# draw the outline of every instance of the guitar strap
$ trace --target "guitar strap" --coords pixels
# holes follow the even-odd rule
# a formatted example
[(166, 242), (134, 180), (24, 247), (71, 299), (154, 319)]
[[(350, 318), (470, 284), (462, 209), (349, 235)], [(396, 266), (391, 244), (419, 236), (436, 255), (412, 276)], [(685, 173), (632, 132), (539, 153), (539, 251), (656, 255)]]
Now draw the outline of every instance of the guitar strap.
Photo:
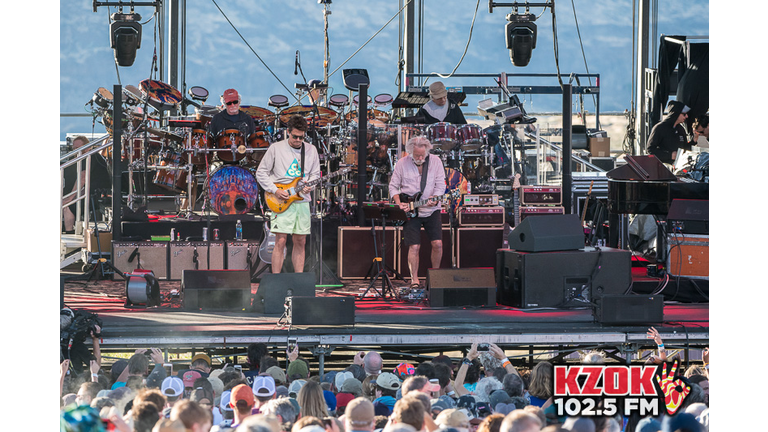
[(421, 179), (421, 192), (423, 196), (423, 194), (426, 184), (427, 175), (430, 157), (429, 153), (427, 153), (427, 156), (423, 165)]

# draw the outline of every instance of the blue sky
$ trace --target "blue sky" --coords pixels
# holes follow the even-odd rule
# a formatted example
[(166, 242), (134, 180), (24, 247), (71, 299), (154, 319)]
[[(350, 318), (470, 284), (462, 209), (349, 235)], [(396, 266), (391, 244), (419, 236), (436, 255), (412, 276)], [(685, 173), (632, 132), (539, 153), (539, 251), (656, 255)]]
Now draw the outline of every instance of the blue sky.
[[(217, 4), (264, 62), (265, 66), (238, 35), (212, 0), (188, 0), (187, 5), (187, 57), (186, 86), (203, 86), (214, 96), (231, 87), (238, 88), (243, 98), (243, 104), (266, 107), (269, 96), (275, 94), (289, 95), (283, 85), (294, 91), (294, 83), (303, 81), (301, 75), (293, 76), (295, 52), (299, 49), (303, 73), (307, 79), (322, 79), (324, 38), (323, 25), (323, 6), (315, 0), (276, 1), (218, 0)], [(108, 39), (108, 8), (102, 7), (94, 14), (91, 0), (61, 1), (60, 48), (60, 113), (83, 113), (85, 104), (100, 86), (111, 90), (115, 84), (136, 85), (150, 76), (155, 43), (153, 9), (146, 7), (136, 8), (144, 23), (141, 48), (133, 66), (120, 68), (118, 77)], [(563, 75), (586, 72), (574, 19), (575, 8), (589, 72), (601, 74), (601, 112), (629, 109), (632, 71), (632, 2), (603, 0), (558, 2), (556, 11), (560, 70)], [(487, 0), (480, 0), (470, 45), (457, 73), (555, 73), (551, 12), (538, 8), (531, 11), (538, 16), (538, 40), (530, 64), (522, 69), (511, 64), (504, 37), (505, 16), (510, 8), (496, 8), (489, 14)], [(423, 72), (447, 74), (453, 70), (465, 49), (477, 3), (470, 0), (428, 1), (425, 5)], [(331, 3), (329, 19), (330, 72), (335, 70), (391, 18), (398, 10), (398, 1), (338, 0)], [(398, 22), (396, 18), (342, 68), (366, 68), (371, 78), (370, 94), (397, 94)], [(658, 34), (709, 35), (709, 5), (707, 1), (660, 1)], [(559, 96), (530, 96), (525, 99), (527, 111), (560, 111), (561, 103)], [(60, 135), (70, 132), (90, 132), (91, 119), (61, 118)], [(494, 85), (489, 79), (454, 78), (443, 80), (447, 86), (476, 85)], [(334, 92), (346, 94), (340, 69), (328, 80)], [(514, 84), (557, 85), (556, 79), (534, 80), (510, 80)], [(478, 96), (467, 100), (465, 111), (475, 111)], [(595, 108), (590, 99), (584, 109), (594, 113)], [(96, 124), (95, 132), (103, 132), (103, 126)], [(280, 82), (267, 69), (267, 65), (275, 74)]]

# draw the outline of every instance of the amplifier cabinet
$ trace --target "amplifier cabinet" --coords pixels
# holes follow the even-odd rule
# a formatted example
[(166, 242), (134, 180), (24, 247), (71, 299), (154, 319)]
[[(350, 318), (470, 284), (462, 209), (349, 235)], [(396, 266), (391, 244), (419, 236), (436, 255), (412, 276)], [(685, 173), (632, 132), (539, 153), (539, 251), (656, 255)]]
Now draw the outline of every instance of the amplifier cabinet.
[(590, 248), (585, 250), (529, 253), (506, 249), (498, 251), (496, 271), (497, 289), (497, 303), (520, 308), (547, 307), (589, 307), (594, 300), (602, 296), (624, 294), (631, 282), (631, 255), (629, 251), (607, 248), (594, 249)]
[(521, 204), (524, 205), (562, 205), (562, 188), (557, 186), (534, 186), (526, 185), (520, 187), (519, 195)]
[[(375, 231), (375, 239), (371, 227), (361, 227), (339, 226), (338, 231), (338, 278), (355, 279), (363, 279), (367, 277), (374, 259), (381, 253), (383, 234), (382, 226), (377, 225)], [(386, 226), (386, 256), (384, 257), (386, 266), (394, 269), (397, 264), (397, 257), (400, 247), (400, 227)], [(374, 250), (374, 239), (376, 248)]]
[(695, 279), (709, 279), (709, 235), (672, 234), (668, 234), (666, 239), (667, 247), (667, 256), (666, 263), (669, 274), (676, 277), (680, 276)]
[[(257, 241), (226, 241), (226, 268), (233, 270), (251, 270), (253, 265), (256, 263), (261, 242)], [(249, 252), (250, 254), (250, 266), (248, 262)]]
[(505, 238), (503, 227), (461, 227), (457, 229), (456, 239), (457, 257), (457, 267), (461, 268), (484, 267), (493, 267), (496, 259), (496, 250), (503, 247)]
[(529, 216), (552, 215), (561, 215), (565, 214), (564, 207), (562, 206), (519, 206), (520, 221)]
[[(130, 273), (134, 270), (140, 267), (147, 270), (152, 270), (155, 276), (159, 280), (168, 280), (168, 242), (160, 242), (144, 241), (134, 242), (112, 241), (112, 255), (113, 265), (119, 270), (124, 273)], [(123, 278), (118, 274), (114, 272), (113, 280), (118, 280)]]
[(471, 306), (495, 306), (496, 286), (492, 268), (468, 268), (466, 269), (430, 269), (427, 278), (427, 284), (429, 291), (430, 307)]
[[(421, 235), (421, 241), (419, 253), (419, 266), (418, 277), (423, 278), (427, 276), (427, 270), (432, 266), (431, 259), (431, 244), (423, 227), (420, 231)], [(439, 268), (452, 268), (453, 262), (453, 249), (454, 243), (451, 238), (452, 232), (451, 228), (447, 227), (442, 227), (442, 233), (443, 253)], [(408, 263), (408, 249), (402, 238), (402, 230), (400, 230), (400, 237), (399, 241), (401, 246), (398, 256), (398, 266), (394, 267), (407, 281), (410, 276), (410, 269)]]
[(208, 242), (199, 242), (181, 241), (181, 242), (169, 242), (169, 259), (170, 267), (169, 280), (181, 280), (183, 271), (186, 270), (220, 270), (225, 269), (224, 260), (224, 251), (225, 247), (223, 242), (210, 242), (210, 268), (209, 265), (209, 253)]
[(505, 208), (497, 206), (498, 207), (460, 207), (458, 219), (459, 226), (487, 226), (500, 227), (504, 225), (505, 221)]

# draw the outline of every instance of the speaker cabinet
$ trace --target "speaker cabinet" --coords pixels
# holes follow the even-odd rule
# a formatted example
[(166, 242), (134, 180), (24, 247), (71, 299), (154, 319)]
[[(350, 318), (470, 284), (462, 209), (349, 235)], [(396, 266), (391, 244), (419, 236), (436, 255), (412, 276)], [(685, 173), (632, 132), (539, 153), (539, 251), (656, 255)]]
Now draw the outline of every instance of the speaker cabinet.
[(385, 238), (386, 248), (385, 264), (389, 267), (394, 269), (397, 264), (397, 252), (400, 246), (400, 227), (386, 226), (386, 238), (381, 227), (377, 225), (375, 232), (375, 241), (376, 249), (374, 249), (374, 236), (371, 227), (339, 227), (338, 238), (338, 278), (355, 279), (362, 279), (368, 276), (373, 260), (381, 251), (382, 239)]
[(487, 227), (464, 227), (457, 229), (457, 238), (456, 242), (457, 252), (457, 268), (491, 267), (494, 266), (496, 250), (503, 247), (504, 239), (504, 227), (495, 228)]
[(307, 273), (266, 273), (262, 277), (253, 301), (253, 311), (262, 314), (282, 314), (285, 310), (285, 298), (290, 296), (315, 297), (315, 278), (316, 276), (314, 272)]
[(473, 269), (429, 269), (427, 276), (427, 285), (431, 307), (472, 306), (496, 306), (496, 285), (492, 268), (475, 268)]
[(661, 323), (664, 321), (663, 316), (663, 296), (623, 295), (605, 295), (596, 299), (597, 307), (595, 314), (597, 321), (603, 324), (638, 324), (646, 325), (652, 323)]
[(571, 214), (563, 215), (529, 216), (520, 222), (508, 236), (509, 248), (523, 252), (538, 252), (572, 250), (584, 248), (584, 232), (578, 215)]
[(354, 297), (312, 297), (294, 296), (291, 300), (291, 325), (295, 326), (300, 325), (345, 325), (352, 326), (355, 322), (355, 301)]
[[(432, 267), (431, 258), (431, 243), (428, 238), (426, 231), (422, 228), (420, 232), (421, 236), (421, 241), (419, 253), (419, 264), (418, 277), (422, 278), (426, 277), (428, 269)], [(452, 268), (453, 260), (452, 249), (453, 243), (451, 237), (451, 229), (448, 227), (442, 227), (442, 234), (443, 252), (439, 268)], [(402, 237), (402, 229), (398, 232), (400, 237), (399, 241), (402, 246), (398, 256), (398, 265), (397, 270), (407, 281), (410, 276), (410, 270), (408, 262), (408, 248), (404, 243)]]
[[(168, 242), (154, 242), (148, 241), (132, 242), (112, 241), (112, 255), (114, 267), (124, 273), (130, 273), (134, 270), (140, 267), (147, 270), (151, 270), (158, 280), (168, 280)], [(120, 280), (123, 278), (119, 274), (115, 273), (112, 280)]]
[[(181, 242), (170, 242), (169, 247), (169, 259), (170, 267), (169, 280), (181, 280), (183, 271), (186, 270), (220, 270), (225, 269), (224, 260), (224, 242), (210, 242), (210, 250), (207, 242), (195, 242), (183, 241)], [(209, 264), (209, 249), (210, 251), (210, 267)]]
[(631, 255), (629, 251), (607, 248), (585, 250), (535, 253), (518, 252), (507, 249), (497, 251), (497, 302), (503, 305), (521, 308), (546, 307), (584, 307), (599, 296), (625, 293), (631, 282)]
[(218, 310), (241, 311), (250, 307), (251, 289), (250, 276), (248, 272), (243, 270), (194, 270), (186, 269), (182, 271), (181, 286), (183, 297), (184, 310)]
[[(226, 241), (226, 268), (233, 270), (250, 270), (257, 260), (260, 245), (260, 241)], [(249, 254), (250, 256), (250, 266), (249, 263)]]

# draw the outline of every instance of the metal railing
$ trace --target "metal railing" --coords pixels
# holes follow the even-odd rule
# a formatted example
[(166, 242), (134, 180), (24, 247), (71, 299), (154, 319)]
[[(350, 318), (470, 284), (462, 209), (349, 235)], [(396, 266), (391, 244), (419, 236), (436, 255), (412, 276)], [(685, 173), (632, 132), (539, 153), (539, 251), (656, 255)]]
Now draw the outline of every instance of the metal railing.
[[(90, 213), (88, 210), (88, 204), (90, 201), (90, 188), (91, 156), (107, 148), (112, 146), (111, 136), (106, 135), (64, 155), (60, 159), (60, 185), (64, 186), (64, 172), (66, 168), (75, 165), (77, 174), (75, 181), (75, 190), (68, 192), (62, 190), (60, 200), (60, 214), (59, 221), (63, 220), (65, 208), (75, 204), (75, 235), (84, 235), (83, 230), (90, 225)], [(83, 170), (83, 161), (85, 161), (85, 166)]]

